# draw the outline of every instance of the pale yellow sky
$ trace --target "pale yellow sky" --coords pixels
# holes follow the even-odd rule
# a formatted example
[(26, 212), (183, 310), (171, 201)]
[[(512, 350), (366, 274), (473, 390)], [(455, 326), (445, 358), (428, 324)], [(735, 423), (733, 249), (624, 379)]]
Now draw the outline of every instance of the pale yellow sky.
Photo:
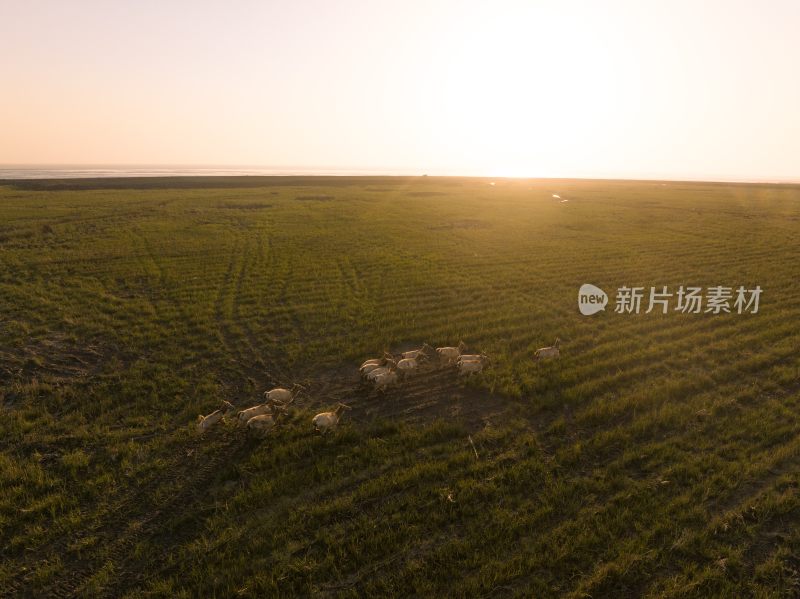
[(117, 164), (246, 165), (401, 170), (468, 175), (800, 179), (800, 2), (793, 0), (625, 1), (621, 0), (485, 1), (442, 0), (364, 1), (88, 1), (3, 0), (0, 5), (0, 164)]

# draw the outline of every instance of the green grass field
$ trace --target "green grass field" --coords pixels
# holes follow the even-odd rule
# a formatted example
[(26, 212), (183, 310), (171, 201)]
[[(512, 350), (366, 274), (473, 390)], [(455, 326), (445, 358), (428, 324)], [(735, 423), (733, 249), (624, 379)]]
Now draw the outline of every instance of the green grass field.
[[(282, 596), (788, 597), (800, 594), (800, 186), (636, 182), (419, 178), (321, 178), (169, 179), (34, 182), (0, 185), (0, 597), (251, 597)], [(588, 318), (577, 311), (577, 290), (585, 282), (614, 293), (619, 286), (743, 286), (763, 288), (758, 314), (616, 314), (612, 308)], [(448, 370), (430, 370), (381, 396), (358, 384), (357, 366), (368, 357), (421, 345), (452, 345), (460, 340), (494, 358), (487, 372), (465, 381)], [(255, 405), (266, 388), (297, 381), (308, 386), (288, 419), (264, 439), (250, 438), (231, 425), (198, 436), (193, 421), (227, 399), (240, 408)], [(311, 417), (341, 401), (351, 406), (338, 430), (324, 438), (312, 432)], [(536, 364), (532, 352), (560, 337), (562, 358)]]

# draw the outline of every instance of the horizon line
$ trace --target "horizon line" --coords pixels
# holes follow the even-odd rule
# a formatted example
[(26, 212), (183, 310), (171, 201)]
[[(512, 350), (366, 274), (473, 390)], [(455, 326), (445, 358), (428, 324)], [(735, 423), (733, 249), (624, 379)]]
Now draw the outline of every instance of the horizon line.
[[(613, 175), (521, 175), (473, 173), (465, 174), (447, 169), (399, 168), (376, 167), (306, 166), (273, 166), (220, 164), (142, 163), (0, 163), (0, 181), (35, 179), (51, 179), (144, 178), (182, 178), (194, 176), (217, 177), (385, 177), (423, 177), (521, 180), (548, 180), (619, 181), (717, 183), (800, 184), (800, 176), (790, 177), (776, 176), (752, 177), (735, 177), (724, 175), (667, 175), (651, 174), (619, 176)], [(244, 170), (273, 172), (184, 174), (178, 173), (113, 173), (97, 176), (91, 175), (59, 177), (57, 172), (51, 176), (25, 176), (22, 172), (13, 174), (24, 176), (11, 176), (1, 171), (118, 171), (147, 170), (158, 171), (179, 169), (193, 171), (240, 171)]]

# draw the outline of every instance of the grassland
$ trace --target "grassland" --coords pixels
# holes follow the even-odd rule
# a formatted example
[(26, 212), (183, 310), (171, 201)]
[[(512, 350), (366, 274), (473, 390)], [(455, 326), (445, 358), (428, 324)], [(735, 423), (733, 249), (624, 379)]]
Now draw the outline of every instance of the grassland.
[[(499, 181), (427, 178), (337, 178), (160, 179), (17, 183), (0, 186), (0, 596), (254, 597), (275, 596), (557, 596), (578, 597), (797, 596), (800, 590), (800, 187), (785, 186), (593, 181)], [(583, 318), (576, 309), (577, 288), (588, 281), (611, 292), (620, 286), (759, 285), (764, 289), (759, 314), (602, 314)], [(459, 341), (493, 356), (495, 365), (481, 377), (465, 382), (446, 372), (430, 372), (381, 398), (358, 387), (354, 370), (361, 360), (383, 350)], [(223, 426), (200, 439), (191, 425), (196, 415), (214, 410), (221, 398), (248, 407), (272, 384), (304, 381), (310, 390), (284, 425), (262, 441)], [(339, 400), (354, 407), (335, 434), (323, 439), (311, 433), (310, 416)], [(561, 337), (562, 359), (534, 364), (532, 351)]]

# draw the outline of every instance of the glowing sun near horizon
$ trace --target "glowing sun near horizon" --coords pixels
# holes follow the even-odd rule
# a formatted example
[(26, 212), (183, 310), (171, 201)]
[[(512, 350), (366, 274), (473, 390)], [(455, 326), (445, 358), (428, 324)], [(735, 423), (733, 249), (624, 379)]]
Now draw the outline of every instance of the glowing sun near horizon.
[(0, 6), (0, 49), (7, 58), (0, 67), (5, 92), (0, 97), (0, 164), (120, 164), (243, 165), (350, 168), (394, 172), (504, 176), (800, 178), (800, 78), (794, 76), (800, 41), (793, 28), (800, 20), (800, 3), (778, 0), (769, 3), (605, 0), (462, 2), (447, 0), (395, 2), (237, 2), (151, 3), (45, 0), (36, 3), (6, 2)]

